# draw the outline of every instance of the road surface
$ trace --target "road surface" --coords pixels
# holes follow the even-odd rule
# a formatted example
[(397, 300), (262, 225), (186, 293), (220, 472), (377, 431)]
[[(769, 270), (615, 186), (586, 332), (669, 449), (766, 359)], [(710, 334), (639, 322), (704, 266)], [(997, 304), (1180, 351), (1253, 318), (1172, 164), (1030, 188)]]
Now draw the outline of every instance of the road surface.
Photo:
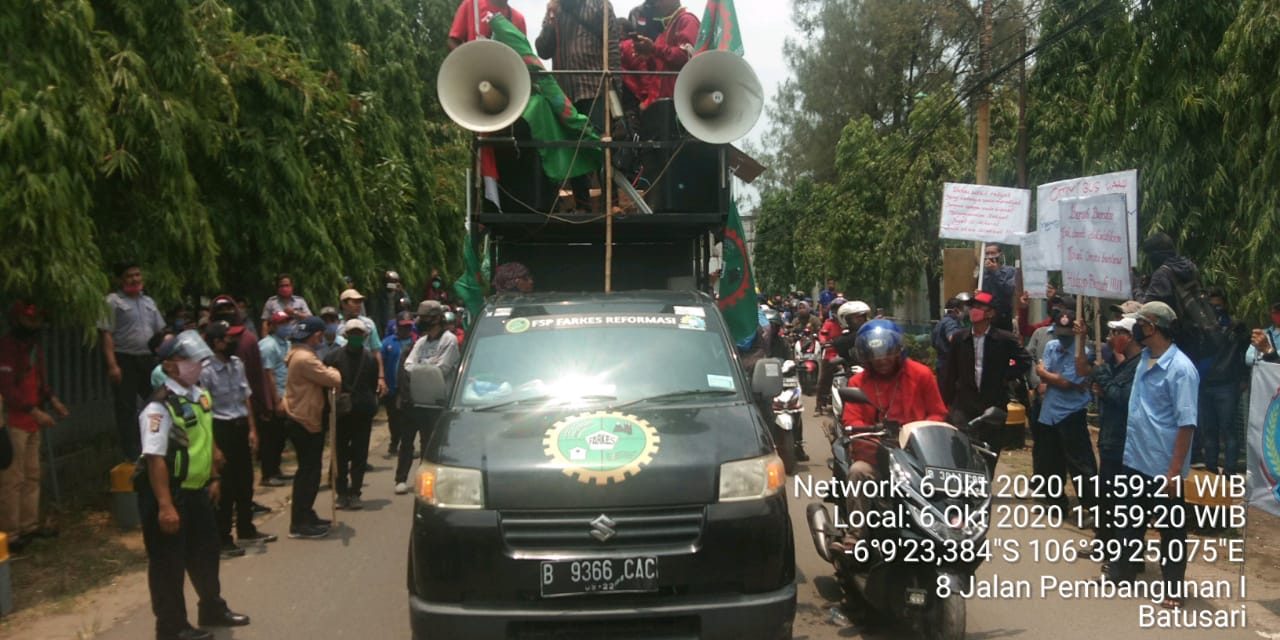
[[(243, 640), (344, 639), (400, 639), (409, 637), (405, 563), (413, 497), (393, 495), (392, 460), (384, 458), (386, 431), (377, 423), (371, 457), (377, 469), (366, 477), (364, 511), (338, 513), (340, 522), (327, 540), (288, 540), (286, 513), (282, 508), (260, 521), (260, 529), (280, 535), (280, 542), (249, 549), (247, 556), (222, 562), (223, 595), (234, 610), (252, 616), (251, 626), (218, 631), (217, 638)], [(1257, 620), (1268, 613), (1255, 601), (1246, 606), (1253, 629), (1182, 631), (1138, 630), (1138, 600), (1074, 601), (1054, 597), (1022, 600), (974, 599), (968, 605), (968, 638), (988, 640), (1011, 638), (1260, 638)], [(796, 639), (857, 638), (908, 638), (911, 633), (900, 627), (867, 629), (831, 616), (841, 608), (841, 594), (829, 570), (813, 549), (803, 517), (808, 498), (795, 496), (795, 484), (788, 483), (792, 517), (796, 533), (799, 601), (795, 632)], [(146, 598), (145, 575), (135, 574), (120, 579), (115, 593), (96, 598), (88, 605), (67, 615), (79, 616), (79, 636), (113, 640), (138, 640), (152, 637), (153, 621)], [(1027, 561), (1011, 564), (996, 560), (982, 567), (979, 575), (1038, 581), (1041, 574), (1086, 578), (1097, 574), (1092, 563), (1037, 565)], [(799, 472), (826, 479), (827, 446), (814, 417), (806, 413), (807, 450), (812, 459)], [(1002, 531), (999, 535), (1026, 543), (1033, 538), (1078, 539), (1085, 535), (1074, 529), (1043, 531)], [(277, 489), (262, 497), (281, 508), (288, 489)], [(78, 635), (18, 634), (30, 638), (74, 638)], [(195, 598), (188, 587), (188, 606), (194, 622)], [(320, 512), (328, 509), (328, 493), (321, 493)], [(1205, 569), (1192, 569), (1190, 577), (1204, 577)], [(1237, 569), (1213, 574), (1233, 578)], [(1260, 600), (1250, 584), (1249, 600)], [(1207, 608), (1204, 602), (1193, 602), (1192, 609)], [(1240, 602), (1224, 602), (1226, 608), (1240, 607)]]

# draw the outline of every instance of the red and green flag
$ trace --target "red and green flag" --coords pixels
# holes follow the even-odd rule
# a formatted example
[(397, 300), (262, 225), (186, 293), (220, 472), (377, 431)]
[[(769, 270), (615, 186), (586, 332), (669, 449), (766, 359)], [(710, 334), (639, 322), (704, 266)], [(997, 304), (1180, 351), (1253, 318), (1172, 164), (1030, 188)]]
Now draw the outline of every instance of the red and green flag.
[(743, 226), (735, 203), (731, 201), (728, 221), (725, 228), (722, 246), (722, 258), (718, 304), (735, 343), (739, 343), (754, 336), (759, 325), (756, 289), (754, 285)]
[[(483, 310), (485, 293), (487, 281), (487, 268), (488, 257), (486, 252), (485, 265), (482, 265), (474, 245), (476, 240), (469, 233), (464, 241), (464, 261), (465, 271), (463, 275), (453, 286), (454, 293), (468, 311), (469, 321), (473, 323), (479, 317)], [(470, 326), (464, 327), (469, 330)]]
[(697, 42), (694, 47), (695, 54), (710, 50), (730, 51), (741, 56), (744, 52), (733, 0), (707, 0)]
[[(591, 141), (600, 140), (587, 116), (577, 111), (554, 78), (546, 74), (538, 73), (534, 75), (532, 96), (522, 116), (530, 127), (533, 138), (540, 141), (574, 140)], [(539, 148), (544, 174), (556, 183), (597, 171), (603, 165), (603, 150), (599, 148), (547, 148)], [(494, 15), (490, 22), (494, 40), (504, 43), (516, 51), (532, 72), (544, 71), (543, 63), (534, 52), (526, 36), (504, 16)]]

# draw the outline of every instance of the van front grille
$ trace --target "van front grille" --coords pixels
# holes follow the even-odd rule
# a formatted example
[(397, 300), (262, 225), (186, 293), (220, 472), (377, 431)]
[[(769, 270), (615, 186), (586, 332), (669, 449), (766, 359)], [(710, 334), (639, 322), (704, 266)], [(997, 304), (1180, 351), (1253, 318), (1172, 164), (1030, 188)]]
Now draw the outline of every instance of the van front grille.
[(640, 509), (607, 509), (548, 511), (502, 511), (500, 515), (503, 538), (509, 547), (518, 551), (596, 551), (600, 550), (686, 548), (696, 545), (701, 534), (704, 520), (704, 506)]

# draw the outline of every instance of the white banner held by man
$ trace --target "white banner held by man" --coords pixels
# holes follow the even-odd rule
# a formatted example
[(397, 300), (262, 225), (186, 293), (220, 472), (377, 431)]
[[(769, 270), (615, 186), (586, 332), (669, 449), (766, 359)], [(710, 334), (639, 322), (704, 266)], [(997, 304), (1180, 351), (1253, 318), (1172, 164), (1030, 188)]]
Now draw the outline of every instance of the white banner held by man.
[(1259, 362), (1253, 365), (1248, 426), (1247, 450), (1248, 504), (1280, 517), (1280, 365)]
[[(1037, 214), (1037, 230), (1045, 234), (1046, 239), (1051, 236), (1056, 237), (1059, 228), (1058, 205), (1061, 200), (1112, 194), (1122, 194), (1126, 197), (1130, 264), (1137, 264), (1138, 174), (1136, 170), (1125, 171), (1059, 181), (1038, 186), (1036, 190)], [(1051, 271), (1061, 269), (1062, 255), (1061, 243), (1045, 241), (1043, 248), (1046, 268)]]
[(1043, 236), (1038, 232), (1031, 232), (1021, 236), (1021, 260), (1023, 289), (1030, 298), (1042, 299), (1046, 297), (1048, 281), (1048, 273), (1043, 264), (1042, 240)]
[(1130, 265), (1128, 249), (1128, 235), (1125, 196), (1114, 194), (1059, 202), (1062, 249), (1062, 277), (1063, 291), (1072, 294), (1102, 298), (1127, 299), (1130, 295)]
[(1016, 244), (1018, 236), (1026, 232), (1029, 218), (1030, 190), (955, 183), (945, 183), (942, 204), (939, 237), (947, 239), (1006, 244)]

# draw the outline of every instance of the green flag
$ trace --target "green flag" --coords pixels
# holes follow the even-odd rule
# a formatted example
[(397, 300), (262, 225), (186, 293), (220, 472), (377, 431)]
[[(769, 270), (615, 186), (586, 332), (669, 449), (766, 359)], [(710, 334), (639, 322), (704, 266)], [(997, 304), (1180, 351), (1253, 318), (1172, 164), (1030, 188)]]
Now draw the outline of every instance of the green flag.
[(454, 293), (468, 311), (469, 321), (473, 323), (480, 315), (483, 310), (486, 285), (487, 279), (484, 274), (474, 246), (474, 240), (469, 234), (464, 240), (464, 255), (465, 271), (461, 279), (454, 283), (453, 287)]
[[(522, 116), (530, 127), (533, 138), (540, 141), (571, 140), (593, 141), (600, 140), (587, 116), (578, 112), (551, 75), (534, 73), (532, 97)], [(597, 171), (603, 164), (603, 150), (599, 148), (542, 148), (538, 150), (542, 160), (544, 173), (555, 183)], [(532, 72), (544, 71), (542, 63), (531, 47), (526, 36), (502, 15), (495, 15), (489, 20), (494, 40), (508, 45), (518, 53)]]
[(741, 56), (744, 52), (733, 0), (707, 0), (697, 42), (693, 50), (698, 53), (709, 50), (731, 51)]
[(731, 201), (729, 218), (724, 231), (718, 305), (725, 319), (735, 343), (739, 343), (755, 334), (758, 326), (758, 310), (756, 300), (756, 290), (753, 281), (742, 223), (735, 203)]

